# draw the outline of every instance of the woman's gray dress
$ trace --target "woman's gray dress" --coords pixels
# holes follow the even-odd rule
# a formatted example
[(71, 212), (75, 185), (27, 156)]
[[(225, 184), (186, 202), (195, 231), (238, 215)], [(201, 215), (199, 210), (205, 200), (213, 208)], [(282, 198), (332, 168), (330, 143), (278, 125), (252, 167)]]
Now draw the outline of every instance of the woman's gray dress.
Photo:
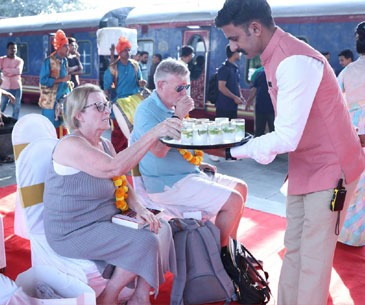
[[(94, 260), (104, 277), (110, 277), (112, 268), (105, 268), (110, 264), (132, 272), (143, 278), (157, 291), (160, 284), (164, 282), (164, 273), (168, 271), (175, 273), (176, 265), (174, 246), (170, 226), (164, 220), (158, 234), (151, 233), (148, 228), (144, 229), (134, 229), (112, 223), (110, 218), (121, 211), (115, 207), (115, 188), (111, 179), (104, 179), (93, 177), (81, 171), (72, 175), (58, 175), (54, 170), (53, 162), (51, 163), (45, 185), (44, 196), (44, 224), (47, 241), (55, 252), (63, 256), (73, 258)], [(103, 141), (104, 150), (110, 154), (107, 144)]]

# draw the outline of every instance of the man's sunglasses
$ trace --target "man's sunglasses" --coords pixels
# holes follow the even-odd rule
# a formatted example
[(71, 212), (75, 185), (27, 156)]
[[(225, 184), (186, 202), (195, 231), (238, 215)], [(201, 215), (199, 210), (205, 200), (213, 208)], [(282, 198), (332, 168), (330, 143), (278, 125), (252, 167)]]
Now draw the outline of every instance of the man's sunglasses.
[(176, 87), (176, 92), (180, 93), (178, 92), (180, 92), (185, 88), (187, 91), (190, 87), (190, 84), (186, 84), (188, 85), (183, 85)]
[(83, 108), (83, 110), (90, 107), (95, 105), (98, 111), (100, 112), (104, 112), (106, 107), (108, 107), (108, 109), (111, 109), (112, 105), (110, 101), (105, 101), (107, 102), (102, 103), (104, 102), (98, 102), (88, 105)]

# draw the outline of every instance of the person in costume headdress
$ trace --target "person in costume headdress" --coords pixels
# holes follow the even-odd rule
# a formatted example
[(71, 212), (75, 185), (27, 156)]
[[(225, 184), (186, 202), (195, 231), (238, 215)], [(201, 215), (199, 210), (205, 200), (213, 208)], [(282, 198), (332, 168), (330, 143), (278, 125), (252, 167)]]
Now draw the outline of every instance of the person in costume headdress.
[[(130, 41), (123, 36), (121, 36), (115, 49), (118, 55), (117, 59), (111, 62), (109, 67), (104, 74), (104, 91), (110, 99), (112, 88), (115, 88), (116, 96), (112, 102), (118, 104), (125, 113), (126, 117), (131, 125), (133, 124), (133, 119), (135, 108), (143, 98), (139, 93), (142, 87), (146, 86), (146, 80), (143, 80), (140, 68), (138, 62), (130, 58), (132, 45), (131, 45)], [(111, 138), (114, 148), (118, 152), (124, 149), (128, 146), (128, 140), (120, 129), (116, 121), (113, 117), (113, 123), (114, 127), (112, 133)], [(111, 50), (114, 55), (114, 45), (112, 45)]]
[(68, 67), (67, 58), (69, 51), (69, 46), (68, 39), (62, 30), (58, 30), (55, 35), (53, 42), (53, 46), (55, 50), (50, 56), (45, 59), (42, 65), (40, 75), (40, 89), (41, 93), (38, 105), (42, 108), (42, 115), (46, 116), (53, 124), (56, 127), (58, 136), (62, 137), (63, 130), (62, 125), (62, 119), (59, 115), (58, 109), (60, 109), (62, 98), (70, 92), (70, 89), (68, 83), (71, 77), (68, 73)]

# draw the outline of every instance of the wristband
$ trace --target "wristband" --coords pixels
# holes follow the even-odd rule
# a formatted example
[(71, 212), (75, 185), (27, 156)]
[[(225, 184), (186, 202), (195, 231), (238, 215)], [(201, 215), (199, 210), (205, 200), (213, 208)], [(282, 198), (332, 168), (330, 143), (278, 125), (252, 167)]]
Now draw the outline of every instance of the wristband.
[(237, 158), (232, 157), (230, 150), (230, 148), (226, 148), (225, 151), (225, 159), (228, 160), (237, 160)]
[(180, 119), (177, 115), (173, 114), (171, 118), (175, 118)]

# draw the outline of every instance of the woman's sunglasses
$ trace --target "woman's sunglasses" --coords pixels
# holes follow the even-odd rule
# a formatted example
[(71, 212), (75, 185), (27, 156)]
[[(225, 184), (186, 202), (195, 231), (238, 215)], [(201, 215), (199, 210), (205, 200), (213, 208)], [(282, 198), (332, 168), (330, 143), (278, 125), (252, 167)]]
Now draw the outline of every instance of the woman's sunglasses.
[(95, 105), (97, 110), (100, 112), (104, 112), (106, 107), (108, 107), (108, 109), (111, 109), (112, 105), (110, 101), (105, 101), (107, 102), (102, 103), (104, 102), (98, 102), (88, 105), (83, 108), (83, 110), (90, 107)]

